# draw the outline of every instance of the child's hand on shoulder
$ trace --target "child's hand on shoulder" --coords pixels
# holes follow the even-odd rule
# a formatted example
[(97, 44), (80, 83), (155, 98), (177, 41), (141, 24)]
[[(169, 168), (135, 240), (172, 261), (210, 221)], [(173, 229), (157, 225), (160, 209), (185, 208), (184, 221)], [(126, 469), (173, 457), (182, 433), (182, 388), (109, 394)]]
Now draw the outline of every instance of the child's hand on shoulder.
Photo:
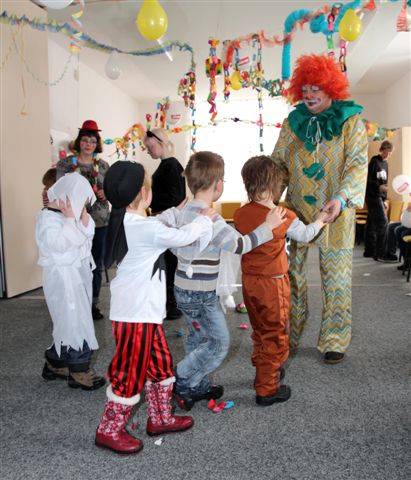
[(211, 219), (212, 219), (218, 215), (218, 214), (214, 209), (210, 208), (205, 208), (200, 211), (200, 215), (201, 214)]
[(58, 207), (65, 217), (70, 218), (75, 218), (74, 213), (72, 209), (70, 199), (69, 201), (68, 197), (65, 203), (62, 199), (58, 200)]
[(285, 218), (286, 212), (284, 208), (280, 207), (275, 207), (269, 211), (266, 217), (266, 221), (272, 230), (273, 229), (274, 229), (281, 225), (281, 224), (285, 222)]

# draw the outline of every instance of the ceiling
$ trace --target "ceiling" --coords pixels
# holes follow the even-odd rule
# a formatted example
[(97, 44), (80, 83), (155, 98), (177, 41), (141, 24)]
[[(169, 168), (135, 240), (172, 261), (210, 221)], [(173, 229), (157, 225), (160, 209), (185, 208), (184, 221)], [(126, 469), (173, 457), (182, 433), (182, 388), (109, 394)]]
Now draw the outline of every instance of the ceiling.
[[(194, 48), (197, 67), (197, 86), (198, 98), (205, 100), (208, 94), (209, 82), (204, 72), (204, 62), (209, 54), (208, 38), (213, 37), (223, 40), (231, 39), (262, 30), (268, 35), (282, 35), (284, 21), (290, 13), (301, 8), (316, 10), (325, 5), (332, 5), (324, 1), (288, 1), (280, 0), (262, 1), (164, 0), (160, 1), (168, 16), (168, 30), (163, 40), (176, 40), (190, 44)], [(381, 93), (410, 71), (410, 33), (396, 33), (396, 21), (402, 2), (390, 2), (376, 0), (377, 10), (373, 12), (367, 11), (363, 19), (363, 34), (347, 48), (347, 67), (353, 93)], [(190, 56), (187, 52), (172, 51), (173, 62), (163, 54), (150, 57), (133, 57), (129, 55), (121, 55), (119, 61), (122, 71), (120, 78), (112, 81), (127, 94), (138, 100), (157, 100), (168, 95), (172, 99), (178, 99), (177, 91), (178, 83), (190, 66)], [(98, 42), (127, 51), (144, 49), (156, 46), (156, 42), (145, 40), (138, 31), (134, 22), (143, 1), (119, 0), (86, 0), (86, 7), (81, 19), (84, 31)], [(296, 33), (291, 49), (292, 63), (301, 53), (318, 53), (326, 50), (326, 40), (322, 34), (312, 34), (307, 25)], [(280, 78), (282, 47), (263, 48), (263, 59), (264, 76), (268, 79)], [(82, 48), (81, 59), (100, 74), (104, 75), (104, 67), (109, 55), (89, 48)], [(49, 10), (49, 18), (62, 22), (70, 22), (70, 15), (80, 9), (77, 3), (63, 10)], [(52, 39), (68, 48), (69, 39), (62, 34), (52, 34)], [(247, 90), (232, 93), (232, 98), (242, 98), (256, 94)], [(218, 91), (222, 96), (222, 78), (218, 82)]]

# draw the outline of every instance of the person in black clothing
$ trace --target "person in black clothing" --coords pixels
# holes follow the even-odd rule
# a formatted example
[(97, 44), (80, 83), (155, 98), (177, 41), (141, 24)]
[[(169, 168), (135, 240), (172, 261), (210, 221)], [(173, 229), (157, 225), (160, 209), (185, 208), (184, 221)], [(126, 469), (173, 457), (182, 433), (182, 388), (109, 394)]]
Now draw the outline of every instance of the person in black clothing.
[(388, 164), (387, 160), (395, 148), (392, 143), (388, 141), (383, 141), (380, 147), (379, 155), (373, 156), (369, 164), (365, 200), (368, 210), (368, 214), (365, 232), (365, 244), (364, 257), (371, 257), (377, 260), (384, 255), (384, 242), (388, 221), (385, 200), (387, 199), (388, 185)]
[[(183, 168), (179, 161), (173, 156), (174, 152), (174, 145), (169, 139), (166, 130), (158, 128), (152, 130), (148, 130), (144, 139), (144, 144), (147, 149), (147, 153), (154, 159), (161, 159), (160, 164), (152, 176), (152, 201), (150, 206), (152, 215), (156, 215), (169, 208), (178, 206), (186, 197), (186, 189), (185, 180), (183, 176)], [(174, 295), (174, 278), (177, 265), (177, 258), (169, 249), (165, 253), (166, 273), (167, 295), (167, 301), (166, 305), (167, 315), (166, 319), (173, 320), (181, 317), (182, 313), (177, 307), (176, 301)]]

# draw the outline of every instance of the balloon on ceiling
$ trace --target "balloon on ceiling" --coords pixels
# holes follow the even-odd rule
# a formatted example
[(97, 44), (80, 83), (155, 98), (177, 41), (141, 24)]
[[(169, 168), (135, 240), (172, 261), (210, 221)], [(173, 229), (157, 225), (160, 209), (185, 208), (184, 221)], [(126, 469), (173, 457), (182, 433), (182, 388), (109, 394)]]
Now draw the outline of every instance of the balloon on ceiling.
[(166, 13), (158, 1), (159, 0), (144, 0), (143, 6), (139, 12), (136, 21), (137, 27), (141, 35), (148, 40), (158, 40), (166, 33), (168, 25), (168, 19)]
[(348, 9), (345, 13), (339, 25), (339, 32), (340, 36), (343, 40), (351, 42), (356, 40), (362, 32), (362, 23), (360, 18), (357, 14), (353, 9)]
[(57, 10), (65, 8), (71, 4), (73, 0), (39, 0), (39, 3), (44, 6), (48, 8)]
[(110, 55), (106, 63), (105, 68), (105, 72), (108, 77), (113, 80), (116, 80), (121, 74), (121, 69), (119, 65), (119, 56), (118, 52), (114, 51), (110, 54)]

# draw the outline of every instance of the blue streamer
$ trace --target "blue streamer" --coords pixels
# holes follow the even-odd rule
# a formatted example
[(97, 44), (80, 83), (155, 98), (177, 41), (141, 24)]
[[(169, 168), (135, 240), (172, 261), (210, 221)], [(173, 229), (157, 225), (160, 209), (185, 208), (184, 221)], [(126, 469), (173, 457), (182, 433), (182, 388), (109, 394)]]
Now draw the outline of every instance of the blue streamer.
[[(291, 33), (296, 23), (307, 15), (311, 13), (311, 10), (304, 9), (300, 9), (295, 11), (288, 15), (284, 23), (284, 32), (287, 34)], [(282, 58), (282, 80), (289, 80), (290, 76), (290, 61), (291, 45), (291, 41), (290, 41), (283, 45)]]

